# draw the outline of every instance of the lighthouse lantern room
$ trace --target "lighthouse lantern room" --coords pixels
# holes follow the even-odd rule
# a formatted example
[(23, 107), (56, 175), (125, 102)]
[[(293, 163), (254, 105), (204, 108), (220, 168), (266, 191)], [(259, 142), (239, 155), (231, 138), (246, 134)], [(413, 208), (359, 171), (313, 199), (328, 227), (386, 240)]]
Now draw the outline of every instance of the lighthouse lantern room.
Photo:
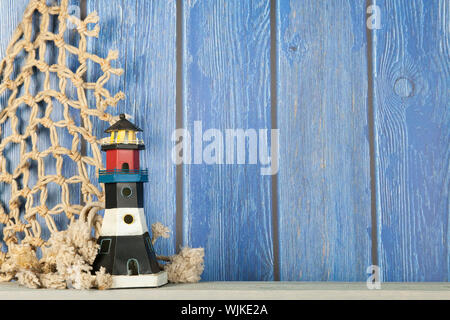
[(93, 266), (93, 273), (104, 267), (108, 273), (112, 274), (113, 280), (112, 288), (139, 287), (154, 287), (163, 285), (167, 283), (167, 273), (160, 269), (148, 230), (143, 204), (144, 194), (143, 183), (148, 182), (148, 171), (140, 169), (139, 152), (145, 148), (143, 141), (137, 138), (137, 132), (143, 131), (126, 119), (125, 115), (121, 114), (120, 119), (105, 131), (111, 135), (102, 140), (101, 150), (106, 152), (106, 170), (99, 170), (99, 182), (105, 184), (105, 212), (98, 242), (100, 246), (99, 251)]

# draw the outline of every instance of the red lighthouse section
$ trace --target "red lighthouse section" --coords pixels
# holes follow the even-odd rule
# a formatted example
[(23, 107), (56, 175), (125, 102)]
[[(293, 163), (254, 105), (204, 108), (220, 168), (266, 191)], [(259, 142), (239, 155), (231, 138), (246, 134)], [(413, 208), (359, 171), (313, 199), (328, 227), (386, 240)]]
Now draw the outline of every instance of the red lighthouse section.
[(139, 150), (135, 149), (110, 149), (106, 151), (106, 170), (139, 170)]

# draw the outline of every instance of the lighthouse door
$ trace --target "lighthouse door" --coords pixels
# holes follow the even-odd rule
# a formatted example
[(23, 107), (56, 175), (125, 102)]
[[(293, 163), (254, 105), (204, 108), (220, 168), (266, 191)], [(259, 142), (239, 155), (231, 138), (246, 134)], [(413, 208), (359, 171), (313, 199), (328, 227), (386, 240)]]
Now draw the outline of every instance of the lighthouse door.
[(129, 259), (127, 263), (127, 272), (129, 276), (136, 275), (140, 274), (139, 273), (139, 265), (136, 259)]

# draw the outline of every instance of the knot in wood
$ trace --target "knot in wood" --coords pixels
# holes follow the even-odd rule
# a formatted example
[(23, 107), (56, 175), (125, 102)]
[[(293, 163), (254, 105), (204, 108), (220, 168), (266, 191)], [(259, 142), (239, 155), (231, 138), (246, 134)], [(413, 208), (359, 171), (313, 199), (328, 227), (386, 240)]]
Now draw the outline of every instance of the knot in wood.
[(395, 81), (394, 86), (394, 92), (399, 96), (403, 98), (409, 97), (413, 95), (414, 87), (414, 83), (409, 79), (405, 77), (400, 77)]

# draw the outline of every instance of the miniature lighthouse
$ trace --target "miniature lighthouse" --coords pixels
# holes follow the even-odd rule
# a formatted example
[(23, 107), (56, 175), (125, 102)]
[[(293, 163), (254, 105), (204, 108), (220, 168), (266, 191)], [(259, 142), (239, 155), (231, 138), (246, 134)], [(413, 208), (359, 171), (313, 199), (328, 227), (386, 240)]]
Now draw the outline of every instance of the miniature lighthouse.
[(144, 190), (143, 183), (148, 181), (148, 171), (140, 169), (139, 160), (139, 151), (145, 148), (143, 141), (136, 138), (136, 133), (141, 130), (125, 118), (125, 114), (120, 114), (120, 120), (107, 129), (105, 133), (110, 133), (110, 137), (103, 139), (101, 149), (106, 152), (106, 170), (99, 170), (99, 182), (105, 184), (105, 211), (100, 236), (97, 242), (100, 246), (98, 254), (94, 262), (93, 271), (97, 271), (103, 266), (113, 277), (113, 283), (112, 288), (139, 287), (154, 287), (163, 285), (167, 283), (167, 273), (161, 270), (158, 264), (153, 246), (148, 231), (143, 205)]

